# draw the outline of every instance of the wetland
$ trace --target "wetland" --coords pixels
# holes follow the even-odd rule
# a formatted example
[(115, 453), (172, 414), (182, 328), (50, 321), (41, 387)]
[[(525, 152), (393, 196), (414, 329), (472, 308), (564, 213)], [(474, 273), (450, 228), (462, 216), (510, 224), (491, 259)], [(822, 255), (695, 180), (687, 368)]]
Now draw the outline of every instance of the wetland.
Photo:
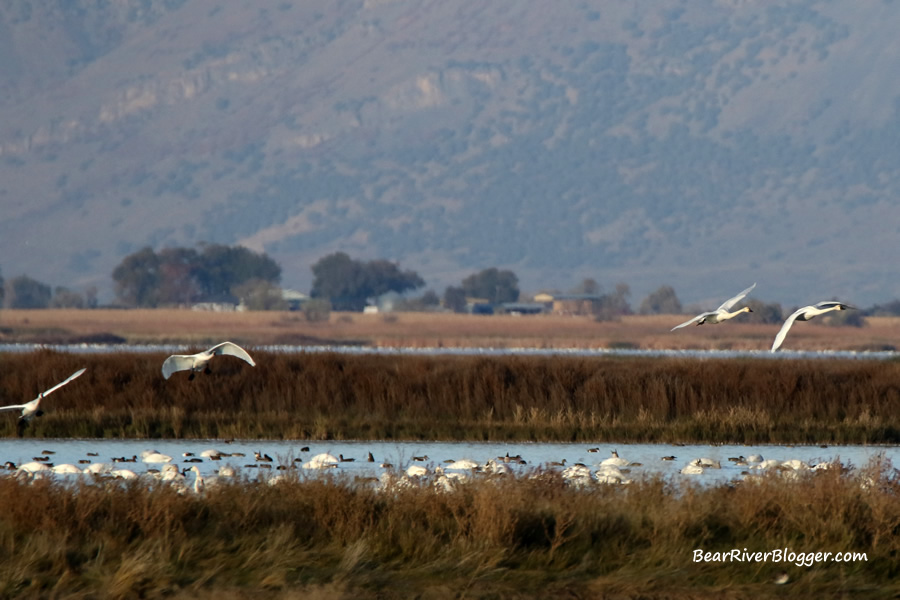
[[(569, 462), (583, 459), (588, 448), (656, 447), (699, 454), (802, 445), (828, 459), (836, 445), (875, 449), (853, 463), (842, 456), (834, 468), (788, 476), (784, 470), (704, 482), (658, 470), (634, 471), (630, 484), (575, 484), (539, 459), (508, 476), (475, 475), (450, 490), (432, 485), (433, 479), (385, 487), (346, 467), (313, 475), (296, 468), (276, 486), (252, 470), (200, 494), (149, 479), (0, 477), (0, 593), (3, 597), (106, 598), (563, 598), (714, 598), (895, 596), (900, 522), (900, 483), (891, 459), (898, 438), (899, 366), (891, 354), (874, 360), (794, 357), (786, 361), (756, 354), (734, 356), (515, 354), (482, 355), (279, 351), (260, 347), (266, 343), (291, 343), (314, 325), (290, 324), (291, 315), (264, 315), (281, 332), (258, 336), (235, 316), (210, 318), (218, 324), (199, 333), (186, 324), (157, 337), (118, 325), (124, 316), (83, 329), (56, 327), (7, 311), (0, 313), (6, 343), (66, 341), (103, 332), (123, 340), (196, 346), (231, 339), (251, 348), (257, 367), (226, 357), (195, 378), (161, 376), (162, 350), (87, 352), (44, 349), (0, 353), (0, 398), (4, 404), (21, 403), (80, 368), (87, 373), (45, 399), (45, 412), (17, 436), (15, 413), (0, 414), (0, 432), (5, 444), (106, 443), (263, 448), (268, 444), (306, 445), (325, 451), (378, 444), (488, 444), (488, 454), (545, 444), (577, 448)], [(867, 560), (799, 565), (785, 561), (705, 563), (693, 561), (694, 551), (726, 552), (736, 548), (753, 552), (789, 548), (796, 552), (861, 552)], [(807, 328), (791, 341), (804, 349), (885, 350), (889, 334), (853, 330), (835, 345), (845, 328)], [(759, 350), (775, 331), (721, 326), (674, 349)], [(504, 338), (485, 321), (456, 321), (439, 335), (444, 347), (522, 347), (524, 338)], [(333, 342), (339, 329), (357, 347), (403, 347), (399, 341), (351, 330), (352, 323), (337, 321), (314, 338)], [(588, 326), (530, 343), (533, 348), (610, 348), (579, 333)], [(649, 338), (617, 332), (615, 346), (634, 349), (659, 348)], [(441, 348), (421, 324), (409, 346)], [(386, 329), (398, 322), (368, 323)]]

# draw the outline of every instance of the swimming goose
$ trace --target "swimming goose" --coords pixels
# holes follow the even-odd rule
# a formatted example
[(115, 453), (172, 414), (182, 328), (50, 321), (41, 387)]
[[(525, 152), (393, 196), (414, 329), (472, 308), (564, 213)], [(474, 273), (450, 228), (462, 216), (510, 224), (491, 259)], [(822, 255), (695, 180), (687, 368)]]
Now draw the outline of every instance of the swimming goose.
[(746, 296), (751, 291), (755, 288), (756, 282), (753, 285), (725, 302), (715, 311), (705, 312), (683, 323), (673, 327), (671, 331), (693, 324), (700, 325), (707, 323), (714, 324), (733, 318), (744, 312), (753, 312), (750, 308), (746, 306), (734, 312), (729, 312), (732, 307)]
[(191, 374), (187, 379), (192, 380), (197, 372), (210, 372), (208, 364), (214, 356), (227, 355), (238, 357), (252, 366), (257, 365), (247, 352), (239, 346), (231, 342), (225, 341), (205, 351), (190, 355), (172, 355), (165, 360), (162, 367), (162, 373), (165, 379), (169, 379), (172, 374), (179, 371), (190, 370)]
[(25, 404), (0, 407), (0, 411), (22, 410), (19, 420), (20, 426), (23, 426), (35, 417), (43, 415), (43, 411), (40, 408), (40, 403), (43, 398), (82, 375), (86, 369), (82, 368), (74, 373), (65, 380), (40, 394), (33, 400)]
[(812, 305), (803, 307), (797, 310), (789, 316), (776, 336), (771, 351), (774, 352), (781, 346), (788, 332), (795, 321), (807, 321), (819, 315), (832, 311), (837, 311), (851, 309), (855, 309), (855, 307), (848, 304), (835, 301), (826, 301)]

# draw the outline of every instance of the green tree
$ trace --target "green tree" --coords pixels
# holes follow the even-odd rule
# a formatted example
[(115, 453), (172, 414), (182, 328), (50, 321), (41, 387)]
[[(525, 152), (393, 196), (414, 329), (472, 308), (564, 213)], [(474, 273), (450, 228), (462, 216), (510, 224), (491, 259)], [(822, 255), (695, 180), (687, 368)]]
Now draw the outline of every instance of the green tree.
[(62, 286), (57, 286), (54, 291), (52, 298), (50, 302), (50, 307), (55, 308), (74, 308), (81, 309), (85, 307), (85, 298), (80, 294)]
[(782, 323), (784, 319), (782, 311), (781, 305), (777, 303), (771, 303), (767, 304), (760, 300), (754, 298), (750, 298), (744, 303), (750, 308), (752, 312), (742, 316), (741, 322), (750, 323), (756, 323), (773, 324)]
[(234, 301), (233, 287), (256, 278), (274, 284), (280, 282), (281, 268), (277, 263), (265, 254), (260, 254), (240, 246), (231, 247), (217, 244), (204, 245), (198, 259), (196, 274), (200, 287), (200, 293), (205, 301)]
[(628, 297), (630, 294), (630, 287), (624, 283), (618, 283), (614, 292), (601, 295), (599, 299), (593, 303), (592, 309), (596, 321), (610, 321), (617, 320), (622, 316), (631, 314), (631, 309), (628, 302)]
[(641, 304), (639, 310), (640, 314), (680, 314), (682, 311), (682, 306), (673, 288), (667, 285), (663, 285), (644, 299)]
[(52, 296), (52, 292), (50, 286), (33, 279), (25, 275), (22, 275), (5, 282), (6, 292), (5, 298), (6, 306), (10, 308), (25, 309), (40, 309), (48, 307)]
[(275, 284), (279, 281), (281, 272), (280, 266), (265, 254), (259, 254), (242, 247), (231, 247), (215, 244), (202, 246), (202, 251), (188, 248), (168, 248), (156, 253), (149, 246), (126, 257), (113, 271), (117, 297), (121, 303), (127, 306), (153, 307), (163, 304), (184, 304), (199, 301), (225, 301), (236, 302), (235, 289), (245, 283), (256, 280)]
[(397, 264), (382, 259), (370, 261), (366, 263), (350, 258), (346, 253), (336, 252), (322, 258), (311, 267), (314, 277), (312, 289), (310, 294), (312, 298), (324, 298), (329, 300), (334, 310), (362, 311), (368, 299), (373, 298), (390, 291), (400, 293), (423, 286), (424, 282), (418, 274), (413, 271), (401, 271)]
[(444, 307), (456, 313), (463, 313), (466, 309), (466, 294), (462, 287), (449, 286), (444, 290), (443, 301)]
[(164, 248), (158, 254), (159, 266), (158, 299), (159, 304), (188, 304), (198, 301), (202, 296), (198, 279), (199, 273), (201, 267), (199, 253), (192, 248)]
[(570, 292), (571, 294), (586, 295), (599, 295), (601, 292), (601, 287), (597, 281), (592, 278), (584, 278), (581, 283), (573, 288)]
[(268, 281), (260, 279), (251, 279), (234, 287), (234, 293), (247, 308), (251, 310), (285, 310), (287, 307), (287, 302), (283, 299), (280, 287)]
[(434, 291), (430, 289), (424, 292), (422, 296), (403, 300), (399, 304), (394, 307), (394, 311), (419, 312), (423, 312), (431, 310), (440, 305), (440, 299)]
[(155, 307), (158, 302), (161, 277), (160, 272), (160, 260), (152, 248), (148, 246), (125, 257), (121, 263), (113, 270), (112, 277), (115, 283), (115, 290), (116, 296), (121, 303), (127, 306), (138, 307)]
[(510, 270), (500, 270), (492, 267), (471, 275), (461, 282), (461, 286), (467, 296), (486, 299), (493, 304), (516, 301), (519, 296), (518, 281), (517, 276)]
[(308, 322), (327, 322), (330, 317), (331, 305), (329, 301), (325, 299), (311, 299), (304, 303), (301, 309), (305, 317)]

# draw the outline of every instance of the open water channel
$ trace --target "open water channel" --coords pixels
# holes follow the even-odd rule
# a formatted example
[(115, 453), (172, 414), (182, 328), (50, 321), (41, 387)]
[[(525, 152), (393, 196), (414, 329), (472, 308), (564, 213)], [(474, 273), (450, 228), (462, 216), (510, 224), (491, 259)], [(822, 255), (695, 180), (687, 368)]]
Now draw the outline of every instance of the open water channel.
[[(507, 443), (367, 441), (235, 440), (0, 439), (0, 463), (7, 461), (19, 465), (38, 459), (54, 465), (71, 464), (84, 469), (96, 462), (130, 470), (139, 475), (162, 465), (142, 462), (140, 453), (152, 450), (172, 457), (172, 463), (183, 469), (196, 465), (203, 475), (213, 475), (224, 465), (231, 465), (243, 476), (267, 478), (287, 469), (309, 477), (322, 473), (377, 477), (387, 469), (404, 470), (413, 463), (431, 469), (448, 467), (450, 461), (470, 459), (481, 465), (507, 457), (521, 457), (521, 461), (503, 462), (515, 472), (542, 469), (560, 469), (580, 463), (595, 471), (613, 451), (634, 465), (624, 468), (629, 478), (663, 475), (719, 484), (763, 472), (753, 464), (731, 461), (756, 454), (767, 460), (787, 461), (796, 459), (811, 466), (821, 462), (840, 462), (843, 467), (860, 468), (876, 458), (900, 461), (900, 448), (892, 446), (773, 446), (630, 444)], [(703, 358), (834, 359), (887, 360), (898, 359), (898, 352), (783, 352), (607, 349), (382, 348), (335, 346), (262, 346), (255, 350), (292, 353), (339, 352), (359, 354), (461, 355), (672, 356)], [(26, 344), (0, 345), (0, 352), (28, 352), (43, 348), (72, 353), (183, 352), (189, 348), (181, 345), (137, 346), (78, 345), (66, 346), (42, 346)], [(336, 468), (324, 470), (304, 469), (303, 464), (320, 452), (343, 458)], [(681, 474), (683, 468), (700, 457), (720, 463), (721, 468), (710, 468), (697, 475)], [(200, 455), (210, 449), (223, 456), (216, 461)], [(256, 453), (272, 458), (272, 462), (256, 460)]]

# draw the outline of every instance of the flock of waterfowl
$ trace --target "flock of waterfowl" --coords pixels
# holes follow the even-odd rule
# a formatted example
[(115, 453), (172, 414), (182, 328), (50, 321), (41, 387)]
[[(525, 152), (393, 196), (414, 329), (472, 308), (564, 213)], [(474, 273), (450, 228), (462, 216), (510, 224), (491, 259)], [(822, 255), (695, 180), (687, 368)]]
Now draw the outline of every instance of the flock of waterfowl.
[[(856, 308), (848, 304), (836, 301), (825, 301), (812, 305), (805, 306), (796, 310), (787, 318), (776, 336), (770, 351), (775, 353), (781, 346), (788, 332), (795, 321), (807, 321), (817, 316), (833, 311), (838, 311)], [(705, 312), (685, 322), (673, 327), (671, 331), (693, 324), (700, 325), (708, 323), (715, 324), (731, 319), (745, 312), (752, 312), (751, 307), (745, 306), (735, 311), (731, 311), (732, 307), (744, 298), (756, 287), (756, 282), (753, 285), (726, 301), (714, 311)]]
[[(509, 463), (524, 464), (521, 458), (507, 455), (481, 464), (469, 459), (453, 460), (442, 466), (430, 468), (421, 464), (428, 457), (413, 457), (413, 463), (401, 475), (401, 482), (433, 477), (436, 484), (446, 487), (476, 474), (499, 475), (510, 473)], [(612, 456), (590, 467), (582, 462), (566, 466), (565, 461), (544, 464), (543, 468), (560, 468), (563, 479), (580, 484), (592, 481), (609, 484), (630, 482), (628, 475), (631, 468), (642, 465), (620, 458), (614, 450)], [(248, 352), (236, 344), (226, 341), (196, 354), (169, 356), (162, 364), (162, 376), (168, 380), (175, 372), (190, 371), (188, 379), (193, 379), (196, 373), (210, 373), (209, 364), (215, 356), (227, 355), (237, 357), (252, 366), (256, 364)], [(7, 462), (5, 468), (30, 477), (38, 477), (48, 474), (87, 474), (126, 479), (138, 477), (134, 470), (115, 467), (106, 463), (91, 463), (85, 467), (66, 464), (51, 466), (47, 464), (48, 457), (35, 457), (34, 461), (17, 466)], [(172, 464), (173, 457), (153, 451), (147, 451), (141, 455), (141, 462), (148, 464), (164, 464), (162, 469), (148, 469), (146, 475), (182, 486), (188, 472), (195, 473), (194, 490), (200, 492), (216, 480), (203, 476), (196, 465), (182, 469)], [(756, 283), (723, 303), (716, 310), (702, 313), (687, 321), (673, 327), (671, 331), (691, 325), (716, 324), (733, 318), (745, 312), (753, 312), (748, 306), (732, 311), (733, 307), (755, 289)], [(806, 321), (824, 313), (855, 308), (847, 303), (827, 301), (799, 308), (788, 317), (775, 338), (771, 351), (778, 351), (794, 321)], [(82, 368), (27, 403), (0, 407), (0, 412), (20, 410), (19, 431), (32, 419), (43, 414), (40, 404), (45, 397), (81, 376), (87, 370)], [(734, 460), (756, 469), (777, 468), (790, 471), (826, 468), (830, 463), (811, 465), (797, 461), (778, 462), (739, 457)], [(355, 459), (323, 453), (302, 462), (302, 467), (308, 469), (336, 468), (343, 462), (351, 462)], [(689, 462), (680, 472), (686, 475), (700, 474), (709, 469), (721, 468), (720, 462), (705, 458), (698, 458)], [(270, 467), (271, 457), (256, 452), (256, 463), (247, 467)], [(211, 461), (238, 455), (209, 451), (200, 455)], [(218, 477), (234, 477), (236, 470), (230, 465), (218, 470)], [(396, 474), (392, 464), (382, 463), (381, 468), (391, 469), (388, 480)], [(112, 462), (138, 462), (135, 456), (130, 459), (120, 457)], [(197, 462), (203, 459), (185, 455), (185, 462)], [(284, 476), (270, 478), (269, 482), (279, 482)], [(370, 452), (366, 462), (375, 462)], [(662, 460), (671, 460), (676, 457), (663, 457)]]
[[(692, 458), (666, 468), (677, 457), (669, 456), (651, 459), (659, 462), (655, 465), (622, 457), (613, 449), (607, 458), (567, 463), (566, 459), (529, 462), (520, 455), (510, 456), (509, 452), (481, 462), (468, 458), (451, 458), (438, 462), (424, 455), (412, 457), (396, 466), (388, 462), (377, 462), (370, 451), (360, 460), (322, 451), (307, 458), (273, 458), (261, 451), (255, 451), (251, 460), (248, 452), (208, 449), (201, 452), (183, 452), (180, 459), (154, 450), (146, 450), (135, 456), (113, 458), (108, 462), (100, 462), (95, 451), (75, 463), (51, 464), (55, 451), (45, 450), (31, 461), (17, 466), (9, 461), (1, 468), (9, 474), (33, 480), (51, 477), (71, 482), (86, 477), (91, 481), (140, 480), (171, 485), (181, 492), (203, 492), (221, 483), (256, 480), (275, 485), (291, 480), (298, 480), (310, 473), (328, 472), (342, 475), (379, 489), (393, 489), (412, 486), (429, 487), (448, 492), (465, 483), (505, 476), (534, 478), (559, 477), (567, 484), (581, 488), (597, 485), (627, 485), (636, 478), (665, 472), (690, 477), (714, 473), (714, 480), (753, 481), (768, 472), (791, 478), (832, 468), (843, 468), (839, 462), (765, 459), (759, 454), (729, 457), (730, 466), (724, 471), (721, 460), (705, 457)], [(304, 446), (299, 452), (309, 457), (311, 448)], [(600, 448), (588, 448), (587, 453), (598, 453)]]

